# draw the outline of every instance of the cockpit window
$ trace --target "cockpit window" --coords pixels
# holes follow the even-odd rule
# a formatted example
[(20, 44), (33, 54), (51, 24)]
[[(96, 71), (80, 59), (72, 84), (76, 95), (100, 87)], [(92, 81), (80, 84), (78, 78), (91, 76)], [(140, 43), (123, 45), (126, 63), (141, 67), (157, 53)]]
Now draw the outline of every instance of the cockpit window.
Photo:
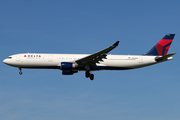
[(8, 57), (8, 59), (12, 59), (12, 57)]

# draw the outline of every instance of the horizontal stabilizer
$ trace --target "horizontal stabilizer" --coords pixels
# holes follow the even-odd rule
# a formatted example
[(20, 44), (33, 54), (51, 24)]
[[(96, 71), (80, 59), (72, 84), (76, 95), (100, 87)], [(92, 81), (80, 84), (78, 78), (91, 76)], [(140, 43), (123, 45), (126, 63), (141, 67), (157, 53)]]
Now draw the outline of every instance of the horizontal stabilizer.
[(176, 54), (177, 53), (171, 53), (173, 54), (169, 54), (161, 57), (157, 57), (154, 59), (158, 62), (169, 60), (168, 58)]

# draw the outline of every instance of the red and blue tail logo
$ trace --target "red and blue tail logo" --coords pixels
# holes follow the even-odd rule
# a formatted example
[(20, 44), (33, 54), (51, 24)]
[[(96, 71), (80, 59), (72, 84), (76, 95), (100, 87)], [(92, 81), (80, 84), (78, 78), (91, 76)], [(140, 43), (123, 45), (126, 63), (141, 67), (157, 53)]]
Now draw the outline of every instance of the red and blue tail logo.
[(167, 53), (170, 47), (172, 42), (175, 35), (176, 34), (168, 34), (164, 36), (151, 50), (144, 55), (162, 56), (165, 56)]

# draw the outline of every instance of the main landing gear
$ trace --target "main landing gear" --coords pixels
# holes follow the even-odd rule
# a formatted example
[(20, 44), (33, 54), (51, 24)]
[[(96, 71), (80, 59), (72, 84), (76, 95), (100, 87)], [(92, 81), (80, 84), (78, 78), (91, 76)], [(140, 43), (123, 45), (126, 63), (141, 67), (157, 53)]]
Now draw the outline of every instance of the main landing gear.
[(87, 79), (89, 76), (90, 80), (94, 80), (94, 74), (91, 74), (90, 71), (86, 71), (85, 75)]
[(19, 68), (20, 71), (19, 74), (22, 75), (22, 71), (21, 70), (23, 69)]

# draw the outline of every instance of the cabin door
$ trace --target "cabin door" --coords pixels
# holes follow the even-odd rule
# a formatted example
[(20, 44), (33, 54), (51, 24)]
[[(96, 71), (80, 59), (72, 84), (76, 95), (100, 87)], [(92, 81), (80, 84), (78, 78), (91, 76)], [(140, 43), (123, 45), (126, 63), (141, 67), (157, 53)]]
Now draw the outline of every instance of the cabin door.
[(53, 62), (53, 56), (50, 55), (49, 58), (49, 62)]
[(139, 63), (143, 63), (143, 57), (139, 57)]

